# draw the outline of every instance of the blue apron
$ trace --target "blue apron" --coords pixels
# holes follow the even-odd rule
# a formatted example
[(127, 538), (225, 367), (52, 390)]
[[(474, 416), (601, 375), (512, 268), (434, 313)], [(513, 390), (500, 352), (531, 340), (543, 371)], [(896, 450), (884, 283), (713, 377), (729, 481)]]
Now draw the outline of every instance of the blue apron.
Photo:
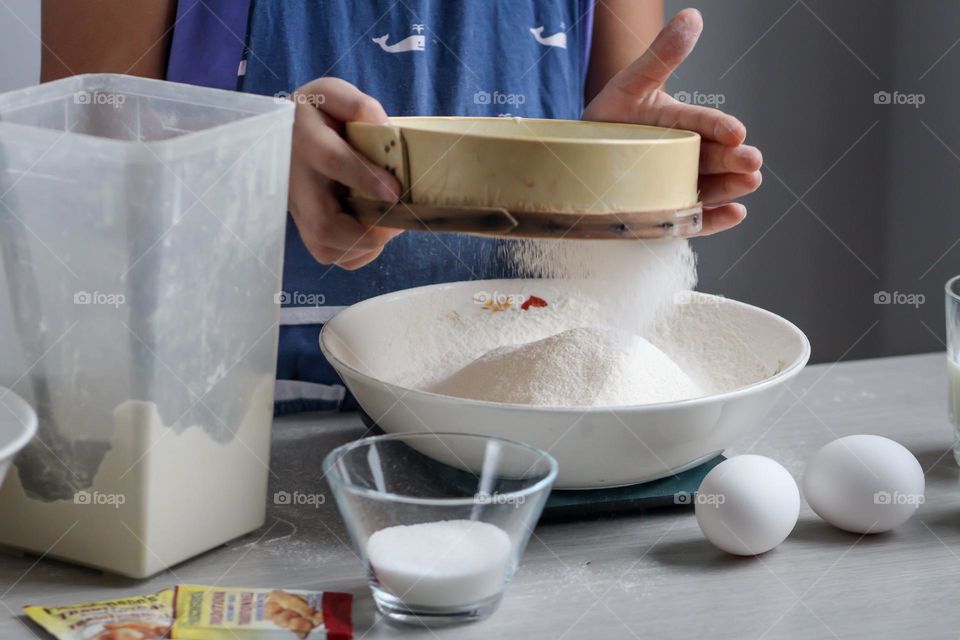
[[(285, 94), (319, 76), (342, 77), (379, 100), (389, 115), (443, 115), (510, 116), (579, 119), (592, 30), (592, 0), (206, 0), (180, 0), (167, 77), (171, 80), (265, 95)], [(285, 305), (282, 310), (276, 395), (277, 413), (356, 407), (337, 375), (319, 351), (318, 336), (323, 323), (345, 306), (379, 294), (433, 283), (509, 276), (498, 256), (497, 240), (452, 234), (404, 233), (389, 243), (377, 261), (353, 273), (317, 263), (303, 245), (292, 220), (288, 217), (283, 284)]]

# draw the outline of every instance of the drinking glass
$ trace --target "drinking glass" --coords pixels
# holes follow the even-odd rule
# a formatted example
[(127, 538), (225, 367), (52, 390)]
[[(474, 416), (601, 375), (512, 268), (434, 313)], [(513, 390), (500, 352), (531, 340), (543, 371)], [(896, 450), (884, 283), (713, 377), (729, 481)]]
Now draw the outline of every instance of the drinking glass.
[(948, 402), (949, 417), (954, 429), (954, 457), (960, 465), (960, 276), (956, 276), (947, 281), (945, 288), (946, 329), (947, 351)]

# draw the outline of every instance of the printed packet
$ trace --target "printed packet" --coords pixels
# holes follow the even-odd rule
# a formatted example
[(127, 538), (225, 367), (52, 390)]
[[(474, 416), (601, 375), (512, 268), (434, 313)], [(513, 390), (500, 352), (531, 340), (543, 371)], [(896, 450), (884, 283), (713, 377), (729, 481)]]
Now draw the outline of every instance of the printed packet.
[(173, 616), (173, 589), (167, 589), (158, 593), (89, 603), (56, 607), (24, 606), (25, 614), (58, 640), (159, 640), (168, 637)]
[(233, 588), (187, 585), (179, 585), (176, 590), (171, 638), (211, 640), (347, 640), (352, 637), (351, 610), (352, 594), (294, 590)]

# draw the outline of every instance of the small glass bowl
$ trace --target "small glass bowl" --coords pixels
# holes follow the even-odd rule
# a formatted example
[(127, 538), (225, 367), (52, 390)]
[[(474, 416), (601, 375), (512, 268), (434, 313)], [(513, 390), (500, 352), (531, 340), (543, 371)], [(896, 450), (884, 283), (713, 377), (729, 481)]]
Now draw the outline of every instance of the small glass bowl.
[(417, 433), (368, 437), (336, 448), (324, 459), (323, 468), (356, 550), (368, 569), (369, 582), (377, 608), (389, 620), (430, 625), (450, 624), (481, 619), (494, 612), (513, 574), (555, 480), (559, 466), (552, 456), (532, 446), (492, 437), (451, 433)]

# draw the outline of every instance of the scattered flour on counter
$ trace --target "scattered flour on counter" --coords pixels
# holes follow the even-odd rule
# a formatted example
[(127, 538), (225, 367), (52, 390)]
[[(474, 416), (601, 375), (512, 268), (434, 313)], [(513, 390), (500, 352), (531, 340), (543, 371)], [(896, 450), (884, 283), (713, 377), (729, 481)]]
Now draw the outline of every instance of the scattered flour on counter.
[(430, 390), (445, 395), (478, 400), (546, 406), (608, 406), (631, 405), (679, 400), (702, 395), (701, 389), (668, 355), (640, 336), (609, 328), (573, 328), (543, 339), (517, 346), (500, 347), (492, 350), (433, 386)]

